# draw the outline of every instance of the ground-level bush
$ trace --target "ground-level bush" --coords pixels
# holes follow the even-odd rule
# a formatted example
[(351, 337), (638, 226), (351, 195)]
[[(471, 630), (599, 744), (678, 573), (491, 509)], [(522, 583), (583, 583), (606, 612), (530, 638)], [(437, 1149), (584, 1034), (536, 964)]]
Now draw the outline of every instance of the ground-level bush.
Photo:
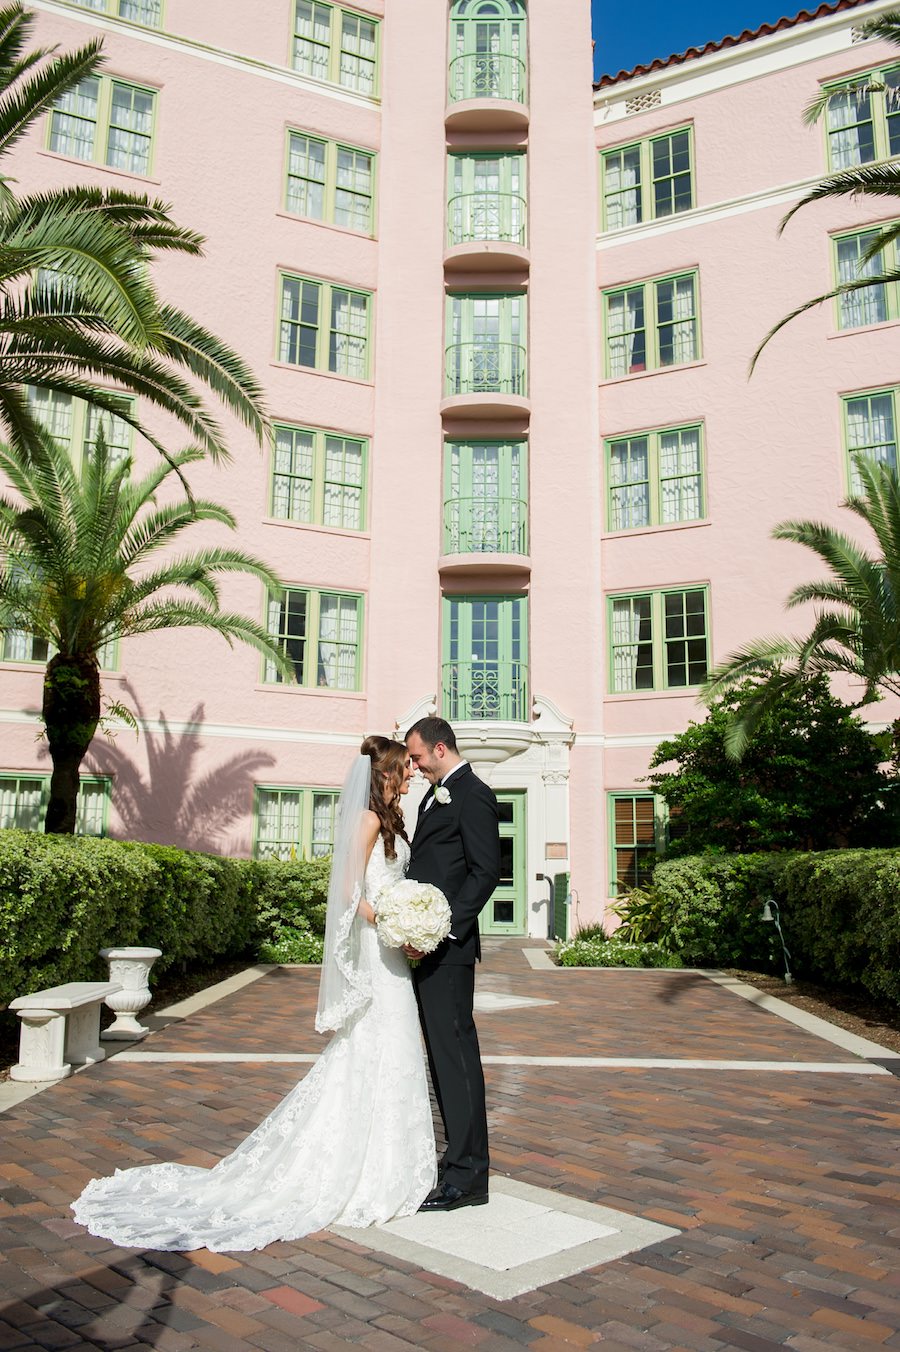
[[(323, 932), (329, 861), (233, 860), (157, 845), (0, 830), (0, 1005), (23, 993), (74, 980), (102, 979), (107, 969), (99, 956), (100, 948), (135, 944), (159, 947), (163, 955), (153, 968), (154, 979), (172, 965), (207, 964), (264, 950), (270, 961), (316, 960)], [(274, 957), (292, 940), (291, 957)]]
[[(661, 862), (652, 875), (653, 907), (645, 905), (637, 914), (645, 920), (640, 939), (656, 942), (678, 954), (686, 965), (747, 966), (781, 969), (782, 952), (774, 924), (763, 919), (763, 904), (768, 898), (777, 901), (793, 972), (831, 985), (860, 986), (873, 995), (900, 1003), (900, 850), (863, 849), (842, 851), (694, 856)], [(621, 909), (627, 918), (627, 903)]]
[(577, 967), (675, 968), (683, 965), (679, 957), (653, 942), (635, 943), (625, 943), (599, 936), (577, 937), (558, 945), (555, 954), (559, 966)]

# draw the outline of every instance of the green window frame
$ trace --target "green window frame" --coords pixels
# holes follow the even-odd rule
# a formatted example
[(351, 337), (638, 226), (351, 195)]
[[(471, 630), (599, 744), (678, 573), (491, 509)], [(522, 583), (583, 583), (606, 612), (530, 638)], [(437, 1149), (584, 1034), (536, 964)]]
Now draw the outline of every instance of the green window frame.
[(606, 376), (611, 379), (693, 362), (701, 358), (699, 307), (699, 275), (697, 269), (607, 290), (603, 294), (605, 322)]
[(442, 677), (443, 714), (452, 721), (527, 721), (529, 717), (528, 686), (528, 602), (524, 595), (468, 595), (443, 597), (443, 637), (444, 659)]
[(522, 293), (448, 294), (446, 306), (446, 343), (445, 391), (447, 395), (482, 393), (527, 395), (527, 299)]
[(525, 246), (527, 226), (527, 164), (525, 151), (505, 152), (461, 152), (448, 155), (448, 196), (447, 241), (449, 247), (472, 242), (503, 241)]
[(273, 519), (347, 530), (362, 531), (366, 523), (368, 440), (317, 429), (279, 422), (275, 425), (271, 461), (270, 510)]
[(298, 857), (318, 858), (329, 856), (333, 851), (334, 829), (339, 790), (323, 788), (268, 785), (256, 785), (254, 792), (254, 806), (253, 857), (287, 859)]
[(373, 233), (375, 177), (375, 153), (329, 140), (295, 129), (289, 129), (287, 135), (285, 210), (293, 215), (334, 225), (369, 236)]
[[(836, 286), (867, 276), (874, 276), (900, 267), (900, 240), (895, 240), (876, 254), (867, 262), (862, 262), (866, 253), (884, 231), (899, 223), (887, 221), (861, 231), (843, 232), (832, 237), (833, 257), (833, 269)], [(836, 323), (840, 330), (859, 328), (900, 318), (900, 281), (876, 283), (869, 287), (842, 294), (835, 298)]]
[[(25, 386), (27, 402), (32, 413), (61, 446), (68, 450), (76, 468), (79, 472), (85, 460), (92, 452), (99, 430), (102, 429), (112, 461), (118, 463), (133, 453), (134, 430), (132, 424), (124, 418), (62, 392), (36, 385)], [(136, 402), (133, 397), (106, 391), (124, 411), (133, 416)]]
[(878, 68), (823, 88), (826, 97), (825, 120), (828, 165), (832, 172), (900, 155), (900, 63)]
[(368, 380), (370, 369), (370, 327), (372, 296), (369, 292), (291, 273), (281, 273), (278, 349), (278, 359), (286, 364), (331, 373), (358, 380)]
[(325, 3), (320, 0), (295, 0), (292, 57), (293, 69), (313, 79), (334, 84), (370, 98), (378, 97), (380, 60), (380, 22), (376, 17), (341, 6)]
[(630, 889), (647, 885), (667, 843), (667, 815), (665, 802), (659, 795), (629, 792), (612, 792), (608, 796), (609, 885), (608, 894), (613, 897), (621, 896)]
[[(15, 829), (42, 832), (49, 794), (50, 777), (46, 775), (0, 771), (0, 829)], [(82, 836), (106, 837), (108, 829), (108, 814), (111, 797), (111, 781), (110, 777), (81, 775), (77, 801), (75, 834)]]
[(120, 18), (139, 25), (158, 29), (162, 27), (163, 9), (163, 0), (70, 0), (77, 6), (113, 17)]
[(843, 396), (842, 403), (845, 451), (847, 460), (847, 477), (851, 492), (858, 492), (861, 487), (855, 461), (861, 456), (865, 456), (896, 471), (900, 465), (898, 454), (898, 394), (900, 386), (894, 386), (860, 392)]
[(651, 137), (601, 151), (601, 221), (603, 230), (610, 231), (692, 210), (694, 206), (694, 171), (693, 128), (685, 126)]
[(144, 177), (149, 176), (152, 166), (157, 90), (111, 77), (98, 75), (86, 77), (76, 87), (59, 98), (48, 118), (48, 148), (55, 153)]
[(607, 521), (610, 532), (666, 525), (702, 519), (705, 514), (705, 485), (703, 424), (694, 424), (632, 433), (606, 440)]
[[(359, 691), (361, 686), (363, 626), (363, 597), (358, 594), (289, 586), (268, 594), (266, 627), (269, 634), (283, 649), (293, 664), (297, 684), (302, 687), (344, 691)], [(263, 681), (270, 684), (282, 684), (285, 677), (267, 660), (264, 664)]]
[(608, 596), (609, 674), (610, 692), (614, 694), (683, 689), (699, 686), (706, 678), (709, 664), (708, 588), (704, 585)]
[(524, 440), (508, 441), (454, 441), (446, 442), (444, 465), (444, 529), (443, 552), (447, 554), (507, 554), (528, 555), (528, 479), (527, 444)]
[(451, 102), (493, 98), (525, 104), (527, 97), (526, 7), (523, 0), (454, 0), (450, 13), (450, 52), (448, 97)]

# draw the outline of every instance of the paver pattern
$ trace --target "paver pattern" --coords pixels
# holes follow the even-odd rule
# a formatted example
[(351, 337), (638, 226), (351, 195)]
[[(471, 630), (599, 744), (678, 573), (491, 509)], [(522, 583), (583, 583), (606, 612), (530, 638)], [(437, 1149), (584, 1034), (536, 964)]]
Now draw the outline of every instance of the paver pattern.
[[(87, 1235), (69, 1219), (68, 1204), (90, 1176), (129, 1165), (168, 1159), (207, 1165), (229, 1152), (308, 1068), (275, 1063), (145, 1064), (111, 1059), (28, 1100), (0, 1118), (0, 1350), (153, 1347), (169, 1352), (191, 1349), (336, 1349), (354, 1345), (380, 1352), (406, 1349), (571, 1352), (575, 1349), (799, 1349), (900, 1347), (900, 1109), (897, 1078), (805, 1072), (715, 1071), (488, 1066), (487, 1079), (494, 1169), (511, 1177), (672, 1225), (682, 1233), (651, 1248), (503, 1303), (405, 1262), (327, 1233), (248, 1255), (162, 1254), (117, 1248)], [(484, 1052), (510, 1055), (667, 1056), (826, 1062), (852, 1057), (692, 973), (533, 972), (523, 960), (521, 940), (489, 944), (479, 980), (483, 988), (557, 1000), (553, 1006), (485, 1014), (479, 1020)], [(176, 1051), (315, 1051), (322, 1045), (311, 1030), (317, 980), (315, 970), (278, 971), (152, 1037), (153, 1049)]]

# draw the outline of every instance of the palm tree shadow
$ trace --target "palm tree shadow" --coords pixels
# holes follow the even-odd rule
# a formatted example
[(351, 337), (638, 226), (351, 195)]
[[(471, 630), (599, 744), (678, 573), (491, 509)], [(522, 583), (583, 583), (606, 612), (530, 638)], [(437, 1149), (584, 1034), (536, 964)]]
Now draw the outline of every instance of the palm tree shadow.
[[(196, 703), (184, 731), (173, 732), (162, 712), (159, 716), (160, 731), (140, 731), (146, 772), (131, 754), (131, 735), (125, 730), (113, 739), (97, 737), (92, 744), (85, 767), (89, 773), (113, 776), (115, 808), (121, 822), (121, 833), (128, 839), (162, 842), (211, 853), (249, 849), (251, 840), (236, 842), (231, 832), (235, 824), (249, 820), (252, 788), (260, 770), (276, 763), (272, 754), (254, 749), (238, 753), (197, 775), (193, 770), (202, 752), (201, 736), (204, 719), (204, 703)], [(122, 683), (128, 702), (140, 723), (146, 722), (146, 714), (129, 682)]]

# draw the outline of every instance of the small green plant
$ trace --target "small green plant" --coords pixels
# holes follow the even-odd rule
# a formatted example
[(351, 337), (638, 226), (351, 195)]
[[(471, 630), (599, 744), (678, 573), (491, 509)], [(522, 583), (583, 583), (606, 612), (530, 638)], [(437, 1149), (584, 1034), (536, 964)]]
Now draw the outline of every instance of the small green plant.
[(284, 927), (271, 940), (260, 945), (258, 957), (260, 962), (283, 964), (308, 963), (316, 964), (322, 962), (324, 942), (322, 937), (313, 933), (307, 928), (296, 928)]
[(651, 884), (644, 887), (633, 887), (609, 910), (623, 922), (614, 934), (617, 941), (632, 944), (655, 943), (668, 951), (675, 951), (676, 947), (672, 931), (671, 909), (664, 896), (658, 888)]

